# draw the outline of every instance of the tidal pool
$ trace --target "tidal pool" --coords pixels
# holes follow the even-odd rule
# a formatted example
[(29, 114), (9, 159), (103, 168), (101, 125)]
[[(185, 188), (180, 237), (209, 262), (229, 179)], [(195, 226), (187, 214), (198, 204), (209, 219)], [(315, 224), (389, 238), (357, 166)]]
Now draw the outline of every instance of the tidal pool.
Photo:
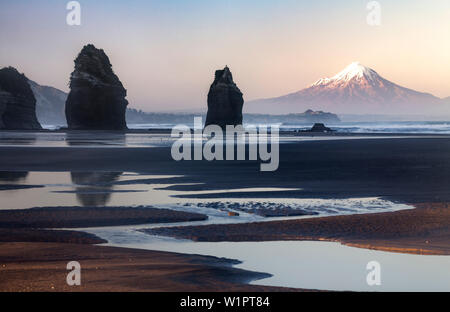
[[(189, 254), (197, 254), (236, 259), (243, 262), (235, 267), (253, 271), (271, 273), (272, 277), (251, 282), (257, 285), (289, 287), (311, 289), (347, 291), (432, 291), (445, 292), (450, 291), (450, 256), (431, 256), (394, 253), (350, 247), (333, 242), (311, 241), (236, 242), (196, 242), (149, 235), (125, 228), (117, 229), (92, 229), (88, 231), (108, 240), (108, 246), (124, 247), (175, 252)], [(372, 261), (377, 261), (380, 265), (381, 286), (369, 286), (367, 282), (367, 276), (371, 271), (366, 269), (367, 264)]]
[[(313, 289), (369, 291), (450, 291), (450, 256), (428, 256), (393, 253), (354, 248), (327, 242), (223, 242), (205, 243), (148, 235), (137, 230), (144, 228), (159, 227), (163, 225), (144, 224), (137, 226), (80, 229), (97, 235), (109, 241), (107, 245), (207, 255), (236, 259), (242, 261), (237, 267), (249, 270), (270, 273), (272, 277), (252, 282), (253, 284)], [(310, 198), (257, 198), (258, 193), (287, 191), (280, 188), (254, 188), (210, 191), (179, 191), (164, 188), (172, 185), (160, 181), (169, 181), (177, 176), (156, 176), (117, 172), (0, 172), (0, 186), (28, 186), (32, 188), (0, 190), (0, 209), (23, 209), (42, 206), (151, 206), (202, 213), (208, 215), (208, 220), (164, 225), (173, 226), (281, 220), (278, 218), (265, 218), (254, 213), (246, 213), (244, 209), (239, 211), (239, 216), (231, 216), (217, 204), (231, 202), (229, 206), (233, 207), (237, 204), (244, 207), (254, 206), (256, 202), (264, 207), (271, 207), (275, 205), (287, 205), (301, 209), (318, 212), (318, 216), (391, 211), (413, 208), (413, 207), (379, 198), (350, 198), (332, 199)], [(366, 282), (367, 271), (366, 266), (369, 261), (378, 261), (381, 266), (381, 286), (368, 286)], [(182, 194), (202, 194), (206, 192), (216, 194), (213, 201), (209, 198), (181, 198), (176, 196)], [(221, 194), (225, 194), (229, 191), (243, 193), (242, 198), (220, 198)], [(249, 199), (244, 196), (249, 193), (253, 194)]]

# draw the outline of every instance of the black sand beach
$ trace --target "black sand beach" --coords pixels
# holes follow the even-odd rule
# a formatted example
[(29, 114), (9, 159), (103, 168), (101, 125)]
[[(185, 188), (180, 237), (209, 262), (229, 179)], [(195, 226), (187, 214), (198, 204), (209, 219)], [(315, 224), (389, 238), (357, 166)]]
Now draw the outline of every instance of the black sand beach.
[[(7, 171), (126, 171), (147, 174), (174, 175), (184, 175), (184, 177), (163, 179), (159, 182), (175, 184), (170, 189), (182, 190), (222, 190), (259, 187), (301, 188), (303, 190), (295, 191), (276, 192), (283, 197), (308, 198), (314, 197), (327, 198), (367, 197), (377, 196), (410, 203), (449, 200), (450, 196), (447, 186), (450, 179), (450, 136), (437, 137), (322, 140), (280, 144), (280, 166), (276, 172), (259, 172), (259, 163), (252, 161), (214, 161), (185, 161), (177, 162), (171, 159), (170, 147), (139, 148), (45, 147), (0, 147), (0, 170)], [(200, 197), (215, 198), (252, 197), (252, 193), (241, 192), (237, 194), (230, 192), (226, 194), (204, 194)], [(277, 195), (266, 193), (270, 197)]]

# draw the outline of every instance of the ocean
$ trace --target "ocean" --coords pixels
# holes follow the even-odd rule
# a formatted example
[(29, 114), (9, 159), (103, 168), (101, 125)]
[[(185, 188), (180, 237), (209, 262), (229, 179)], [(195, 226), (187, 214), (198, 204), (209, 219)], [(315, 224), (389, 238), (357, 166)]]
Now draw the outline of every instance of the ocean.
[[(387, 122), (344, 122), (336, 124), (325, 124), (329, 127), (339, 133), (388, 133), (395, 134), (399, 133), (426, 134), (450, 134), (450, 121), (404, 121), (394, 122), (391, 121)], [(285, 131), (291, 131), (306, 130), (311, 128), (313, 124), (261, 124), (244, 124), (245, 127), (252, 126), (270, 126), (272, 125), (280, 127), (280, 130)], [(151, 123), (141, 123), (139, 124), (133, 123), (128, 124), (129, 129), (135, 130), (152, 129), (171, 129), (178, 124), (164, 123), (159, 124)], [(62, 125), (43, 124), (43, 129), (54, 130), (64, 127)], [(186, 125), (193, 128), (193, 123)]]
[[(400, 122), (344, 122), (337, 124), (327, 124), (327, 126), (338, 132), (345, 133), (402, 133), (445, 134), (450, 134), (450, 121), (402, 121)], [(176, 125), (174, 124), (129, 124), (129, 129), (170, 129)], [(291, 124), (287, 125), (281, 124), (273, 124), (279, 126), (281, 131), (293, 131), (310, 129), (313, 124)], [(244, 124), (244, 126), (260, 126), (255, 124)]]

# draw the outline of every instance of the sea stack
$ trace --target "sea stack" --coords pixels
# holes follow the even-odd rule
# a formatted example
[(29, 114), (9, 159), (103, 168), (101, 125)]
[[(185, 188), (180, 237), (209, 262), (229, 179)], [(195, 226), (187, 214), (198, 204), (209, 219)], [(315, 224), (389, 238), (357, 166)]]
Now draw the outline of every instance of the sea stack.
[(87, 44), (81, 51), (75, 61), (75, 68), (70, 77), (70, 92), (66, 101), (66, 105), (65, 109), (67, 122), (69, 129), (96, 130), (122, 130), (127, 129), (125, 117), (128, 101), (125, 99), (126, 95), (126, 90), (119, 79), (114, 73), (108, 57), (102, 49), (97, 49), (93, 44)]
[(244, 102), (242, 93), (234, 82), (233, 79), (232, 74), (228, 67), (226, 67), (222, 70), (217, 70), (215, 73), (215, 78), (209, 90), (207, 104), (208, 102), (208, 109), (205, 126), (212, 125), (218, 125), (223, 128), (227, 125), (232, 125), (234, 126), (242, 124), (242, 110)]
[(333, 132), (333, 130), (332, 129), (327, 127), (322, 123), (315, 123), (311, 129), (307, 132)]
[(13, 67), (6, 67), (0, 70), (0, 129), (15, 130), (37, 130), (42, 128), (36, 117), (36, 100), (25, 75), (21, 74)]

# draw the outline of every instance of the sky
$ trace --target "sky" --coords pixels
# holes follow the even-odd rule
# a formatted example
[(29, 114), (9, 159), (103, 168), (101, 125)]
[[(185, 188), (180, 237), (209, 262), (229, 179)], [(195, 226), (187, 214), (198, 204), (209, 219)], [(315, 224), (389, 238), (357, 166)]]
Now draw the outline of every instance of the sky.
[(41, 85), (50, 85), (67, 92), (70, 74), (73, 70), (73, 61), (83, 46), (89, 42), (106, 51), (116, 73), (128, 91), (129, 107), (150, 111), (178, 111), (205, 108), (207, 93), (214, 76), (214, 71), (228, 65), (246, 100), (280, 96), (303, 89), (320, 78), (333, 76), (355, 60), (375, 70), (385, 78), (403, 86), (442, 97), (450, 97), (450, 0), (380, 0), (381, 25), (371, 26), (367, 22), (369, 0), (317, 0), (313, 1), (291, 0), (106, 0), (79, 0), (81, 7), (81, 26), (69, 26), (66, 22), (68, 0), (0, 0), (0, 67), (13, 66)]

